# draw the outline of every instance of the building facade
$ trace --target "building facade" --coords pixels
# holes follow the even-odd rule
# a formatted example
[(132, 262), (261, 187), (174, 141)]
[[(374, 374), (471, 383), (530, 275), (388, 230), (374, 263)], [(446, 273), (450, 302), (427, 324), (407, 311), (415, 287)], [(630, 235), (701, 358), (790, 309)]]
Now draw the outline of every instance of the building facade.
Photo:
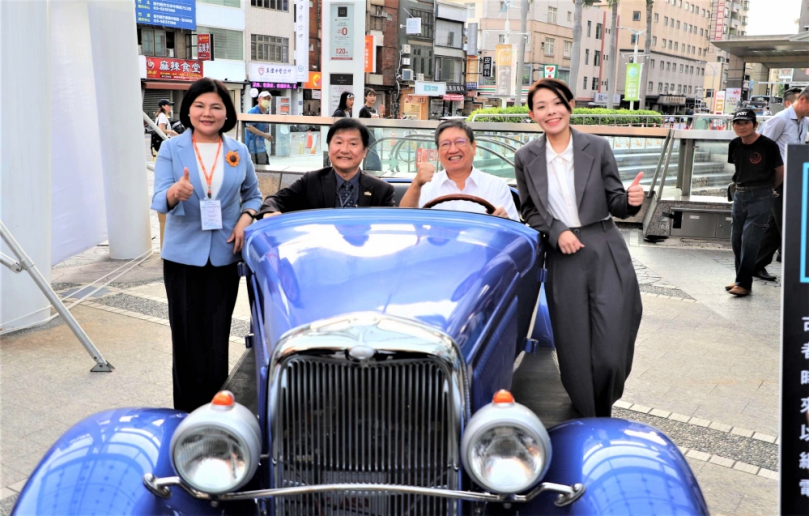
[[(646, 31), (646, 4), (644, 0), (626, 0), (620, 4), (620, 25), (618, 31), (618, 44), (619, 54), (616, 58), (616, 93), (624, 94), (626, 75), (626, 65), (634, 60), (634, 49), (637, 37), (638, 61), (645, 66), (645, 81), (639, 86), (646, 89), (646, 106), (639, 107), (666, 113), (683, 112), (687, 109), (697, 107), (702, 100), (709, 49), (710, 13), (710, 3), (706, 0), (664, 0), (655, 2), (652, 14), (651, 35), (635, 35), (640, 31)], [(646, 36), (651, 38), (650, 56), (643, 56)], [(629, 102), (622, 100), (623, 107)]]
[[(745, 36), (748, 20), (749, 0), (712, 0), (710, 8), (709, 42), (720, 41)], [(708, 49), (706, 76), (703, 85), (704, 106), (712, 110), (716, 91), (723, 91), (729, 88), (743, 88), (743, 98), (746, 98), (749, 83), (744, 85), (744, 81), (732, 81), (732, 85), (728, 83), (728, 70), (732, 65), (737, 71), (744, 68), (745, 63), (723, 51), (711, 44)], [(739, 72), (739, 76), (746, 76), (745, 81), (750, 81), (749, 74)]]

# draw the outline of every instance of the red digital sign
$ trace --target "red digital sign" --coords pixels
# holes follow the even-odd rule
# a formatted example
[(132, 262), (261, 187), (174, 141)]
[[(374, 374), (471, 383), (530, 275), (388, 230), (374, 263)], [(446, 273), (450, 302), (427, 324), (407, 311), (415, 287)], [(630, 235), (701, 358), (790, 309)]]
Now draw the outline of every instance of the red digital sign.
[(197, 36), (198, 52), (197, 50), (198, 60), (202, 61), (211, 60), (212, 58), (212, 51), (211, 34), (199, 34)]

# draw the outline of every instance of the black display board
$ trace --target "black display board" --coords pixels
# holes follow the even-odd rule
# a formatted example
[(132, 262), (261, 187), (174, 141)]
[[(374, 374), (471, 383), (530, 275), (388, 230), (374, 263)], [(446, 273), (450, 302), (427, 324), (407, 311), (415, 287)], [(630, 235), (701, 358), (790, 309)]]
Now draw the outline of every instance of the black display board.
[(784, 193), (785, 201), (782, 276), (782, 349), (780, 480), (780, 515), (809, 514), (809, 259), (809, 145), (788, 145), (787, 150), (787, 164)]

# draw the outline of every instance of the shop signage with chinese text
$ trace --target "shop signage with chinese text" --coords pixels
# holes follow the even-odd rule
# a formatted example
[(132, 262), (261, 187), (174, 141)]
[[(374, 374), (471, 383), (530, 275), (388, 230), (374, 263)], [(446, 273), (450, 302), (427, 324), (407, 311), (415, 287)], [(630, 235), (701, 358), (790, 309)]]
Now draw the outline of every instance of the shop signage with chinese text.
[(295, 41), (296, 39), (295, 50), (296, 78), (293, 80), (296, 82), (305, 82), (309, 71), (309, 47), (308, 43), (309, 35), (309, 0), (294, 0), (294, 13), (296, 17), (294, 21)]
[(483, 68), (482, 73), (483, 77), (490, 78), (492, 75), (492, 58), (490, 57), (484, 57), (483, 60)]
[(364, 71), (367, 73), (376, 73), (376, 54), (375, 37), (372, 35), (366, 35), (364, 41)]
[(686, 96), (680, 96), (662, 95), (658, 97), (657, 104), (661, 105), (678, 106), (682, 106), (686, 105)]
[(192, 82), (203, 78), (203, 63), (195, 60), (187, 60), (168, 58), (150, 57), (146, 57), (146, 79), (157, 79), (183, 81), (188, 81)]
[(449, 95), (444, 95), (443, 94), (442, 99), (446, 101), (459, 102), (463, 102), (464, 98), (463, 95), (453, 94), (447, 94)]
[(249, 74), (250, 81), (296, 83), (297, 73), (294, 65), (290, 65), (266, 63), (254, 63), (250, 63)]
[(288, 89), (293, 90), (297, 89), (297, 83), (287, 83), (265, 82), (257, 82), (253, 81), (251, 87), (255, 88), (264, 89)]
[(180, 29), (196, 30), (196, 0), (135, 0), (136, 6), (136, 23), (138, 24), (159, 26)]
[(415, 95), (419, 95), (436, 97), (440, 97), (446, 94), (446, 83), (440, 82), (429, 82), (415, 81)]
[(477, 88), (477, 82), (467, 82), (466, 85), (466, 89), (469, 90), (476, 90)]
[(210, 34), (197, 34), (197, 56), (198, 60), (203, 61), (213, 60), (212, 47), (212, 40), (213, 36)]

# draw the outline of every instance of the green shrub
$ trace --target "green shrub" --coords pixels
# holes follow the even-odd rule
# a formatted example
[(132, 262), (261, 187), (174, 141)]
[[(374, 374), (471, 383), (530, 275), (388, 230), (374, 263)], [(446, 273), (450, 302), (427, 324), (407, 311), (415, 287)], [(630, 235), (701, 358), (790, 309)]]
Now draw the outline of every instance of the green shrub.
[[(653, 124), (662, 125), (663, 117), (659, 112), (648, 110), (638, 110), (595, 108), (574, 108), (571, 123), (575, 125), (607, 125), (638, 126), (642, 124)], [(486, 108), (474, 110), (466, 120), (470, 122), (475, 115), (487, 115), (486, 117), (478, 116), (476, 122), (510, 122), (515, 123), (529, 120), (527, 106), (514, 106), (505, 108)], [(500, 117), (501, 114), (513, 115), (517, 114), (524, 115), (524, 118), (512, 117)], [(587, 115), (620, 115), (615, 117), (610, 116), (594, 117)], [(636, 115), (653, 115), (650, 117), (640, 117)]]

